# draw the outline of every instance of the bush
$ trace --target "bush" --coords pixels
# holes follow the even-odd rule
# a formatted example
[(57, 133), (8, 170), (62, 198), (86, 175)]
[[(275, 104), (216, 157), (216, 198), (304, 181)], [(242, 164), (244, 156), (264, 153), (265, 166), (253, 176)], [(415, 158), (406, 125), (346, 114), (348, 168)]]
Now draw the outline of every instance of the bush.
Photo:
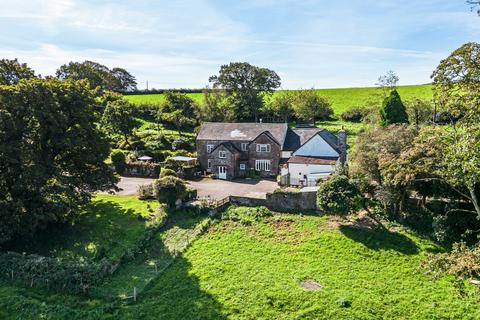
[(196, 199), (197, 197), (197, 190), (193, 188), (187, 188), (186, 191), (184, 199), (186, 201), (191, 201)]
[(406, 111), (406, 107), (401, 100), (400, 96), (396, 90), (393, 90), (388, 97), (384, 99), (380, 113), (381, 118), (380, 123), (384, 127), (388, 126), (392, 124), (401, 123), (409, 123), (408, 119), (408, 115)]
[(361, 122), (362, 119), (365, 111), (362, 108), (358, 107), (353, 107), (348, 110), (342, 113), (341, 115), (341, 119), (345, 121), (352, 122)]
[(250, 225), (256, 222), (260, 221), (264, 218), (272, 215), (271, 211), (267, 208), (263, 206), (259, 207), (244, 207), (230, 206), (226, 211), (222, 213), (222, 219), (226, 219), (239, 222), (245, 225)]
[(144, 185), (140, 185), (138, 188), (137, 193), (138, 199), (143, 200), (151, 199), (155, 199), (153, 185), (151, 184), (148, 184)]
[(457, 243), (453, 245), (451, 253), (445, 253), (432, 255), (423, 263), (423, 267), (429, 271), (437, 274), (446, 273), (461, 277), (472, 278), (476, 278), (480, 277), (480, 245), (469, 247), (463, 243)]
[(114, 150), (111, 154), (111, 160), (116, 172), (121, 175), (122, 174), (124, 173), (126, 166), (126, 157), (124, 153), (120, 150)]
[(168, 176), (178, 177), (177, 176), (177, 175), (175, 171), (171, 169), (165, 168), (161, 168), (160, 174), (159, 177), (162, 178)]
[(358, 201), (360, 193), (355, 184), (351, 182), (347, 176), (343, 175), (334, 175), (332, 178), (322, 183), (317, 192), (317, 204), (319, 208), (326, 213), (346, 215), (357, 210), (358, 208)]
[(176, 177), (170, 176), (166, 176), (155, 181), (154, 186), (154, 191), (155, 197), (158, 201), (162, 203), (167, 203), (168, 207), (173, 208), (175, 204), (178, 199), (183, 200), (186, 194), (186, 185), (184, 181)]

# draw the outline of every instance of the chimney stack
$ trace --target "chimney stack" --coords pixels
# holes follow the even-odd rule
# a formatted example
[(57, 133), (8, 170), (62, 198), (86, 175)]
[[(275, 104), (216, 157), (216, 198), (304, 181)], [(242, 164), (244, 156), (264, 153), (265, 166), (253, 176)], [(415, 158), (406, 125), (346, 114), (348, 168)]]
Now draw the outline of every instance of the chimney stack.
[(338, 146), (340, 150), (340, 162), (342, 166), (345, 165), (347, 158), (347, 132), (345, 131), (343, 125), (342, 128), (338, 133)]

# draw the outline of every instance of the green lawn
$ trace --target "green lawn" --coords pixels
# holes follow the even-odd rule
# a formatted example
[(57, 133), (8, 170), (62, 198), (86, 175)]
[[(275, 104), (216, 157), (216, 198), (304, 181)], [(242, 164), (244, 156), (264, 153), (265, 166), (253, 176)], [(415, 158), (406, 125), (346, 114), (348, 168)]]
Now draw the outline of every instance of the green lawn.
[[(116, 293), (119, 289), (132, 288), (134, 283), (141, 288), (137, 303), (114, 302), (110, 299), (89, 299), (0, 283), (0, 318), (5, 319), (139, 319), (474, 319), (480, 318), (480, 294), (470, 285), (461, 297), (450, 276), (434, 280), (419, 267), (427, 253), (442, 250), (431, 242), (397, 227), (386, 232), (364, 225), (327, 217), (278, 214), (250, 225), (243, 225), (229, 221), (221, 221), (213, 226), (170, 264), (175, 251), (182, 251), (190, 240), (199, 235), (206, 218), (178, 213), (172, 217), (144, 255), (122, 268), (112, 281), (105, 283), (105, 289)], [(299, 286), (304, 280), (315, 281), (324, 287), (318, 291), (307, 291)], [(155, 271), (151, 264), (156, 261), (166, 267), (163, 273)]]
[[(350, 108), (354, 106), (362, 107), (366, 105), (379, 105), (382, 100), (382, 94), (381, 90), (375, 87), (367, 87), (363, 88), (349, 88), (327, 89), (316, 89), (320, 94), (328, 99), (332, 104), (335, 114), (339, 115)], [(399, 86), (398, 89), (399, 93), (404, 101), (407, 101), (415, 97), (425, 99), (432, 99), (432, 89), (431, 85), (412, 85), (410, 86)], [(163, 94), (147, 94), (143, 95), (134, 95), (126, 96), (127, 100), (135, 104), (161, 104), (164, 100)], [(187, 95), (189, 96), (198, 103), (203, 103), (203, 93), (192, 93)]]
[(81, 213), (80, 217), (73, 225), (56, 227), (48, 230), (48, 232), (40, 232), (32, 241), (18, 242), (10, 249), (14, 251), (32, 253), (53, 257), (73, 259), (88, 259), (93, 257), (101, 250), (107, 256), (114, 259), (119, 257), (127, 247), (131, 245), (141, 237), (148, 221), (148, 217), (159, 204), (153, 201), (140, 201), (136, 197), (108, 195), (97, 195), (93, 200)]
[[(387, 232), (348, 225), (339, 225), (325, 217), (281, 215), (268, 221), (249, 226), (243, 226), (225, 221), (215, 226), (201, 238), (158, 279), (152, 287), (143, 294), (141, 302), (127, 307), (120, 312), (127, 318), (153, 319), (158, 314), (167, 319), (401, 319), (478, 319), (480, 315), (480, 296), (469, 291), (462, 299), (448, 276), (435, 281), (418, 267), (427, 253), (440, 250), (430, 242), (403, 231)], [(324, 287), (318, 291), (306, 291), (298, 286), (306, 279), (314, 280)], [(351, 303), (350, 307), (339, 306), (341, 300)]]

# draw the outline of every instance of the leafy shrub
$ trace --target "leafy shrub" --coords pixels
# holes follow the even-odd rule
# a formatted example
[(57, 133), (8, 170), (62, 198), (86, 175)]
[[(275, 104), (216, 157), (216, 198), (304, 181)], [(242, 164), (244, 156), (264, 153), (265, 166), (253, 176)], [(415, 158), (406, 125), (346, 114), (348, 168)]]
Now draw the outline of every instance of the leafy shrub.
[(75, 294), (87, 294), (90, 288), (100, 284), (105, 277), (113, 272), (114, 268), (113, 264), (105, 258), (98, 263), (68, 262), (61, 262), (56, 259), (34, 255), (26, 255), (10, 252), (8, 253), (0, 254), (0, 277), (6, 280), (23, 282), (31, 286), (44, 287), (56, 290), (60, 290)]
[(250, 225), (256, 222), (260, 221), (264, 218), (272, 215), (271, 211), (267, 208), (263, 206), (257, 207), (246, 207), (230, 206), (226, 211), (222, 213), (222, 219), (232, 220), (233, 221), (237, 221), (245, 225)]
[(362, 119), (365, 111), (362, 108), (358, 107), (353, 107), (348, 110), (342, 113), (341, 115), (341, 119), (345, 121), (352, 122), (361, 122)]
[(427, 260), (423, 263), (423, 267), (429, 271), (438, 275), (442, 273), (446, 273), (462, 277), (472, 278), (476, 277), (476, 278), (480, 277), (480, 245), (473, 247), (469, 247), (464, 243), (455, 243), (450, 253), (433, 254), (429, 256)]
[(124, 153), (120, 150), (114, 150), (111, 155), (111, 159), (112, 163), (115, 168), (115, 171), (119, 174), (123, 174), (126, 166), (126, 157)]
[(160, 165), (156, 163), (140, 161), (136, 161), (138, 162), (130, 162), (128, 163), (125, 171), (124, 174), (128, 176), (149, 177), (154, 178), (159, 176), (160, 170)]
[(162, 178), (168, 176), (178, 177), (177, 176), (177, 175), (175, 171), (171, 169), (165, 168), (161, 168), (160, 174), (159, 177)]
[(173, 140), (173, 141), (171, 145), (173, 150), (177, 150), (181, 149), (186, 150), (193, 150), (195, 146), (194, 141), (181, 138), (180, 138)]
[(337, 300), (337, 303), (339, 307), (345, 308), (349, 308), (351, 305), (351, 301), (345, 298), (341, 298)]
[(191, 201), (197, 198), (197, 190), (193, 188), (187, 188), (186, 191), (184, 199), (186, 201)]
[(176, 177), (167, 176), (154, 181), (154, 191), (155, 197), (158, 201), (162, 203), (166, 203), (170, 208), (174, 208), (175, 204), (178, 199), (183, 200), (186, 194), (186, 185), (184, 181)]
[(400, 96), (396, 90), (393, 90), (388, 97), (384, 99), (380, 113), (381, 118), (380, 123), (383, 126), (387, 126), (391, 124), (402, 123), (409, 123), (408, 116), (405, 106), (401, 100)]
[(151, 199), (155, 199), (154, 193), (153, 184), (148, 184), (144, 185), (141, 185), (138, 187), (137, 194), (138, 199), (143, 200)]
[(351, 182), (347, 176), (343, 175), (335, 175), (330, 179), (321, 184), (317, 193), (317, 204), (319, 208), (326, 213), (335, 214), (340, 214), (345, 215), (356, 210), (358, 207), (358, 198), (360, 194), (355, 184)]

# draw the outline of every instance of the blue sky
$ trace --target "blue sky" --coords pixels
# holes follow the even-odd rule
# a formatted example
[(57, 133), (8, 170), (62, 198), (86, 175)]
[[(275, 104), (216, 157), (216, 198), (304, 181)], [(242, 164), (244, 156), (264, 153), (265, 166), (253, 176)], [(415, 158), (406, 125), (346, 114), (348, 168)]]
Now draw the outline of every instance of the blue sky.
[(380, 75), (391, 69), (399, 75), (401, 84), (428, 83), (430, 74), (442, 58), (464, 43), (480, 40), (480, 17), (472, 13), (465, 0), (338, 0), (334, 1), (312, 0), (246, 0), (238, 1), (200, 0), (196, 1), (176, 0), (97, 1), (85, 0), (0, 0), (0, 57), (18, 57), (43, 75), (53, 74), (59, 65), (72, 61), (94, 60), (112, 67), (124, 67), (137, 77), (141, 89), (148, 79), (151, 88), (198, 88), (207, 85), (209, 76), (217, 73), (220, 65), (234, 61), (244, 61), (275, 70), (282, 79), (282, 87), (286, 89), (373, 86)]

